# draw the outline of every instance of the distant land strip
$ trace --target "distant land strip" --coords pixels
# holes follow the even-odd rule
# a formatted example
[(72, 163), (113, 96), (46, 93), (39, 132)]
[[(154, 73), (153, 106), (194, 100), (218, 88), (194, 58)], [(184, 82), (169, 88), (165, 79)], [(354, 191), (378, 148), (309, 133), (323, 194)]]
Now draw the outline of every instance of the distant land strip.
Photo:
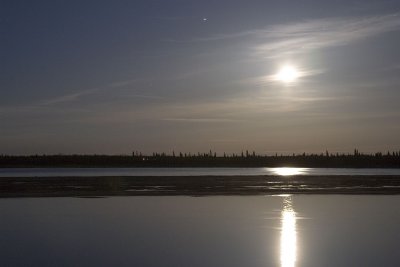
[(0, 198), (25, 197), (96, 197), (119, 196), (190, 196), (235, 195), (264, 195), (287, 194), (400, 194), (400, 176), (271, 176), (181, 176), (177, 177), (153, 176), (135, 176), (133, 177), (37, 177), (33, 178), (21, 177), (0, 178)]
[(245, 151), (238, 154), (224, 154), (219, 156), (214, 152), (192, 154), (188, 153), (154, 153), (151, 155), (145, 155), (139, 152), (135, 152), (130, 155), (36, 155), (26, 156), (0, 155), (0, 168), (50, 167), (312, 167), (335, 168), (400, 168), (400, 151), (395, 151), (384, 153), (379, 152), (372, 154), (365, 154), (361, 153), (356, 149), (353, 154), (343, 154), (326, 152), (319, 154), (308, 154), (304, 153), (300, 154), (282, 155), (259, 155), (254, 152)]

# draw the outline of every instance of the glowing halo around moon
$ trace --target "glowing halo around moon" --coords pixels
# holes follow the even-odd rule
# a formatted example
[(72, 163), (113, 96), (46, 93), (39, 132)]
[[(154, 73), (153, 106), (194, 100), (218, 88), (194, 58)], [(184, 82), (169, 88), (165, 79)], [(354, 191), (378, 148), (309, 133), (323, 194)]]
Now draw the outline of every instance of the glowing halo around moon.
[(291, 65), (283, 65), (279, 70), (274, 76), (275, 80), (278, 81), (285, 83), (292, 83), (296, 81), (301, 75), (300, 76), (300, 72), (295, 66)]

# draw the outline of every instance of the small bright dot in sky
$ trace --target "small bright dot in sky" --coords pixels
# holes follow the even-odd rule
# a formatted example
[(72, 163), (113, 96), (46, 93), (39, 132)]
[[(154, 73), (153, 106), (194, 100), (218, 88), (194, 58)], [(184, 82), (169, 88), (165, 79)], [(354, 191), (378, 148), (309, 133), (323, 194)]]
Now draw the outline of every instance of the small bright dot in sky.
[(300, 73), (294, 66), (290, 65), (286, 65), (282, 67), (275, 76), (276, 80), (281, 81), (287, 83), (293, 82), (299, 78), (300, 74)]
[(208, 19), (207, 18), (203, 18), (203, 21), (207, 21)]

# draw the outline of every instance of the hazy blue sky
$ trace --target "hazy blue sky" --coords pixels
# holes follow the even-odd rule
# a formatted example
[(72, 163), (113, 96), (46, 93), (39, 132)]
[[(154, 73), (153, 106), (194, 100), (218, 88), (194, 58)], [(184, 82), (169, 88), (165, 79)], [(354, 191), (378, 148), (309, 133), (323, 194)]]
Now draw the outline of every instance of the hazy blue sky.
[[(365, 152), (399, 150), (400, 144), (400, 1), (243, 1), (179, 1), (175, 0), (141, 1), (14, 1), (1, 0), (0, 5), (0, 154), (65, 153), (130, 153), (133, 149), (144, 152), (159, 151), (196, 151), (238, 152), (247, 149), (262, 153), (320, 152), (326, 149), (333, 152), (351, 151), (356, 147)], [(300, 78), (289, 84), (274, 80), (273, 75), (286, 63), (298, 68)]]

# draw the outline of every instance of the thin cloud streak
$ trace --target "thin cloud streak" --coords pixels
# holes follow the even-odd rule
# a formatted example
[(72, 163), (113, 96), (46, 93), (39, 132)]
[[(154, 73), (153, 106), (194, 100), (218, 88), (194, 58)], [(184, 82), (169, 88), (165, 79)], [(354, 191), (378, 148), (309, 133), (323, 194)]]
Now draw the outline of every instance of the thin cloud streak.
[(383, 33), (400, 30), (400, 16), (397, 14), (389, 15), (351, 18), (337, 18), (313, 20), (297, 23), (282, 25), (276, 25), (265, 30), (264, 33), (258, 33), (259, 37), (263, 38), (264, 42), (254, 47), (256, 54), (269, 58), (305, 53), (316, 50), (331, 47), (347, 45), (354, 42), (367, 38), (376, 36)]
[(90, 89), (82, 91), (75, 93), (65, 95), (47, 100), (42, 102), (40, 105), (46, 106), (51, 105), (57, 104), (74, 101), (78, 99), (83, 96), (89, 95), (97, 92), (99, 89), (95, 88), (97, 89)]
[(151, 95), (143, 95), (137, 94), (133, 94), (131, 95), (127, 95), (127, 97), (136, 98), (152, 99), (156, 99), (161, 100), (167, 99), (166, 97)]
[[(282, 82), (277, 79), (277, 74), (270, 74), (272, 75), (267, 75), (255, 77), (248, 79), (243, 80), (240, 82), (250, 83), (248, 82), (253, 83), (257, 85), (264, 85), (272, 83), (280, 83)], [(321, 74), (322, 74), (326, 71), (322, 70), (310, 70), (300, 69), (298, 72), (298, 78), (300, 79), (304, 79), (308, 77), (315, 76)], [(296, 84), (300, 82), (302, 81), (297, 81)]]
[(220, 41), (232, 39), (249, 38), (254, 38), (258, 45), (253, 46), (252, 48), (258, 56), (263, 56), (266, 58), (273, 58), (290, 55), (305, 53), (313, 50), (337, 46), (347, 45), (356, 41), (375, 36), (383, 33), (400, 30), (400, 15), (397, 13), (382, 15), (344, 18), (340, 17), (334, 18), (316, 19), (299, 22), (284, 24), (273, 25), (262, 29), (251, 30), (226, 34), (219, 34), (207, 37), (199, 38), (194, 38), (190, 40), (174, 40), (177, 42), (199, 42)]
[(164, 118), (163, 121), (183, 122), (187, 122), (202, 123), (209, 123), (218, 122), (216, 123), (225, 122), (229, 122), (242, 121), (239, 119), (233, 119), (215, 118)]
[(137, 82), (137, 80), (125, 80), (123, 81), (118, 81), (108, 84), (105, 88), (99, 89), (101, 88), (88, 89), (74, 93), (64, 95), (50, 99), (44, 101), (39, 105), (43, 105), (45, 106), (64, 103), (69, 102), (75, 101), (84, 96), (91, 95), (99, 92), (106, 89), (117, 88), (128, 86), (132, 84), (133, 83)]
[(129, 80), (117, 81), (109, 84), (108, 87), (115, 88), (123, 87), (126, 86), (130, 85), (139, 81), (139, 79), (131, 79), (133, 80)]
[[(125, 88), (139, 81), (139, 80), (136, 79), (132, 80), (118, 81), (109, 84), (102, 88), (89, 89), (81, 91), (74, 93), (68, 94), (53, 98), (42, 101), (39, 105), (42, 106), (49, 106), (59, 104), (67, 103), (77, 101), (81, 98), (85, 96), (103, 93), (107, 91), (120, 89)], [(155, 95), (133, 94), (129, 94), (125, 97), (132, 98), (157, 99), (165, 99), (165, 97)]]

